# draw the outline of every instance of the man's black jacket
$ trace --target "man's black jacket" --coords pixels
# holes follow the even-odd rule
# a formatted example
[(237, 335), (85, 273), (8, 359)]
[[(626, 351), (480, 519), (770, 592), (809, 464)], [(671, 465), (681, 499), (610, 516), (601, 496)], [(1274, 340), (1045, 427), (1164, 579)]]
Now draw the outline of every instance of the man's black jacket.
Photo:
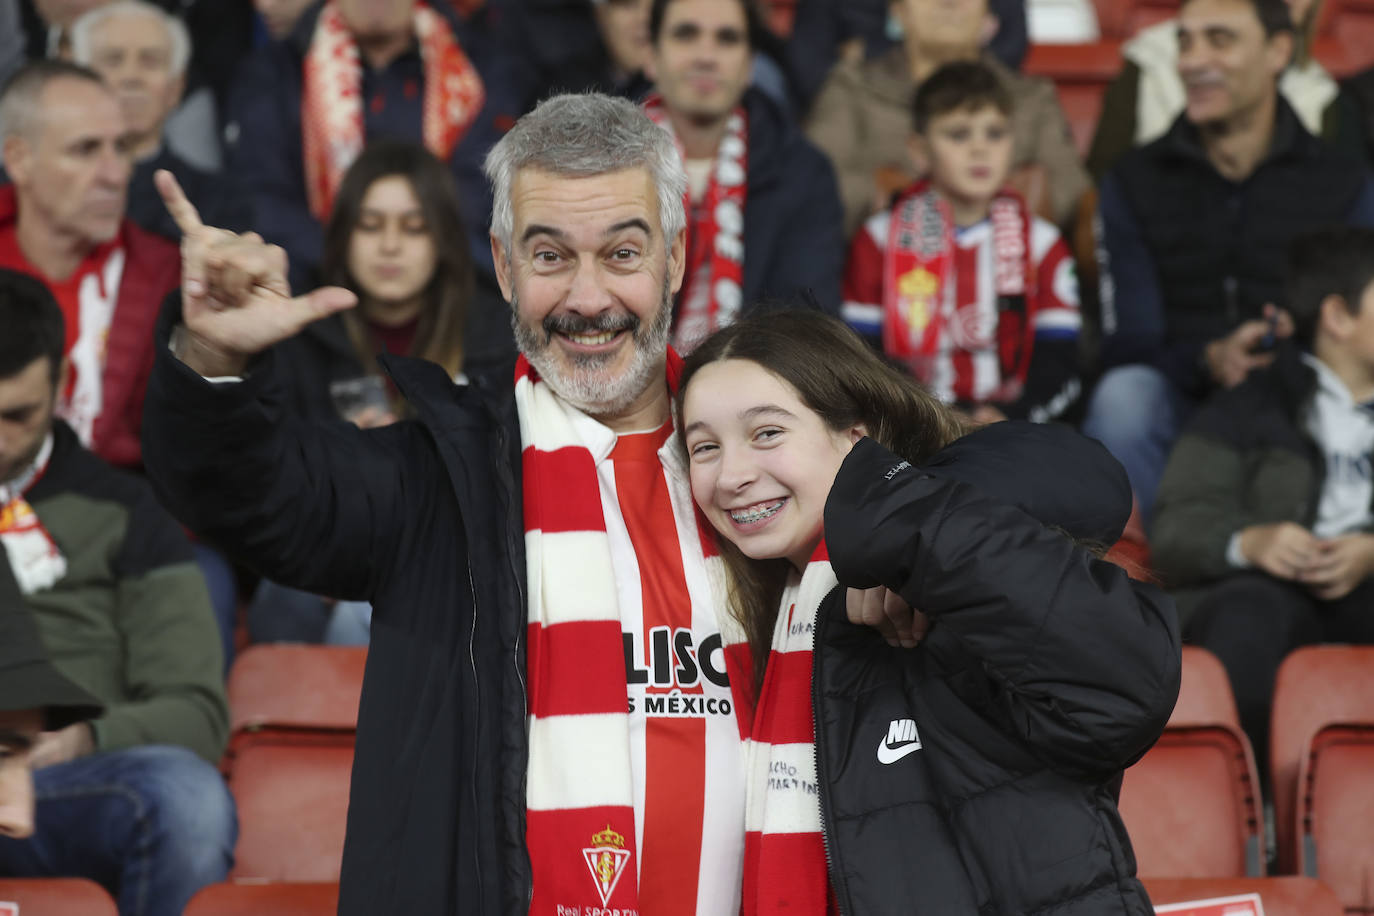
[[(370, 599), (375, 609), (363, 688), (341, 881), (340, 914), (352, 914), (520, 914), (528, 912), (531, 873), (524, 844), (526, 740), (524, 551), (519, 479), (520, 447), (510, 371), (475, 376), (470, 386), (454, 386), (437, 365), (387, 356), (382, 360), (417, 418), (365, 433), (343, 423), (302, 423), (287, 412), (269, 360), (263, 362), (241, 383), (209, 384), (169, 354), (165, 319), (145, 406), (145, 465), (167, 507), (189, 527), (278, 582), (340, 597)], [(1028, 425), (1026, 448), (1033, 450), (1040, 434)], [(1093, 494), (1075, 489), (1073, 499), (1090, 501)]]

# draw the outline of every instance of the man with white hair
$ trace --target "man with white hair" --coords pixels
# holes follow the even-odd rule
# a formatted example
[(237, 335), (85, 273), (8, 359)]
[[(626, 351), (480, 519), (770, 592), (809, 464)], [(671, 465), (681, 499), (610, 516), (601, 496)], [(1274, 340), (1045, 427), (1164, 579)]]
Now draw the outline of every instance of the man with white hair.
[(152, 176), (159, 168), (172, 172), (200, 212), (215, 225), (236, 229), (246, 227), (246, 211), (239, 206), (228, 177), (203, 171), (177, 153), (165, 140), (167, 121), (182, 100), (192, 43), (185, 23), (146, 0), (116, 0), (83, 14), (71, 27), (72, 59), (98, 72), (118, 98), (125, 117), (134, 168), (128, 192), (127, 216), (145, 229), (176, 241), (181, 236), (157, 193)]

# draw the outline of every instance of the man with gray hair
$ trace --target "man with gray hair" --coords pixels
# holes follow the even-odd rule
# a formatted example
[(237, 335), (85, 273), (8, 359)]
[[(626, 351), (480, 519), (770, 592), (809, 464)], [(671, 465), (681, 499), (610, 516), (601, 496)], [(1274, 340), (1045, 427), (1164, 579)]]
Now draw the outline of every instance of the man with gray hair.
[(727, 671), (724, 606), (712, 589), (682, 460), (671, 442), (670, 394), (678, 363), (666, 346), (672, 299), (684, 276), (686, 178), (670, 137), (626, 100), (568, 94), (548, 100), (518, 122), (485, 161), (496, 194), (490, 246), (522, 355), (517, 364), (457, 387), (434, 365), (385, 355), (381, 360), (417, 418), (373, 431), (307, 424), (282, 413), (271, 347), (316, 319), (354, 304), (353, 293), (328, 287), (291, 299), (282, 249), (205, 226), (166, 173), (158, 183), (185, 235), (182, 312), (165, 320), (147, 402), (146, 465), (169, 508), (186, 524), (276, 581), (323, 594), (373, 601), (373, 631), (362, 701), (342, 872), (340, 913), (738, 913), (744, 845), (744, 777), (741, 733)]
[(128, 217), (143, 228), (176, 241), (181, 236), (157, 193), (152, 177), (159, 168), (171, 171), (201, 213), (216, 226), (238, 229), (247, 227), (247, 214), (227, 177), (202, 170), (176, 151), (166, 137), (168, 120), (182, 100), (192, 43), (185, 23), (146, 0), (116, 0), (83, 14), (71, 27), (72, 59), (98, 72), (118, 98), (125, 117), (134, 165), (128, 196)]
[(70, 368), (60, 390), (60, 414), (76, 431), (82, 443), (116, 466), (137, 468), (141, 464), (139, 435), (144, 387), (152, 361), (152, 331), (160, 302), (178, 283), (178, 254), (175, 244), (144, 231), (125, 217), (126, 194), (131, 168), (128, 136), (119, 103), (97, 74), (83, 67), (55, 59), (29, 63), (0, 89), (0, 158), (13, 183), (0, 188), (0, 266), (38, 278), (51, 290), (63, 312), (67, 324), (66, 355)]

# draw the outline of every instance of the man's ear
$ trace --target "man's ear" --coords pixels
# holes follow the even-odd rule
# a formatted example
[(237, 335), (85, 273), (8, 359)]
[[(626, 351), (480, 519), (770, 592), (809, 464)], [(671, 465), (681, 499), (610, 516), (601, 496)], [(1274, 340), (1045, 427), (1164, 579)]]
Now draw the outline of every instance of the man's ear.
[(685, 275), (686, 257), (686, 229), (682, 228), (677, 234), (670, 244), (668, 251), (668, 265), (670, 290), (674, 295), (680, 290)]
[(1295, 48), (1293, 32), (1285, 30), (1275, 34), (1268, 39), (1265, 52), (1267, 66), (1273, 76), (1276, 80), (1292, 62)]
[(168, 116), (176, 108), (182, 99), (185, 91), (186, 84), (185, 71), (170, 82), (168, 89), (168, 97), (166, 100), (166, 109)]
[(3, 162), (4, 169), (16, 186), (21, 186), (28, 183), (32, 164), (32, 152), (28, 141), (20, 135), (9, 136), (0, 152), (0, 158)]
[(979, 32), (979, 47), (984, 48), (994, 39), (1000, 27), (1000, 21), (995, 14), (989, 12), (985, 14), (983, 22)]
[(1338, 341), (1343, 341), (1349, 338), (1353, 332), (1356, 322), (1356, 316), (1352, 314), (1344, 297), (1333, 293), (1323, 298), (1318, 313), (1317, 332)]
[(512, 289), (511, 264), (505, 247), (497, 236), (493, 233), (489, 233), (490, 245), (498, 284), (504, 299), (509, 303), (512, 297)]

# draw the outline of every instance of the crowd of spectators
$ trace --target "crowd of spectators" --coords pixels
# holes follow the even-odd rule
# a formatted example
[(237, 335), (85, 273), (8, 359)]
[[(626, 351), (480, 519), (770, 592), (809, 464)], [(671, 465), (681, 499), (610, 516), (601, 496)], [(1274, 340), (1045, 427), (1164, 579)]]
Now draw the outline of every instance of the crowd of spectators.
[[(886, 356), (975, 423), (1017, 418), (1079, 425), (1125, 465), (1162, 582), (1179, 596), (1186, 637), (1217, 652), (1230, 671), (1244, 725), (1262, 759), (1275, 671), (1286, 651), (1319, 640), (1374, 641), (1366, 618), (1374, 569), (1374, 292), (1374, 195), (1367, 138), (1374, 137), (1374, 69), (1339, 84), (1310, 53), (1320, 0), (1192, 0), (1127, 43), (1086, 160), (1078, 152), (1051, 82), (1018, 71), (1026, 50), (1026, 11), (1020, 0), (799, 0), (788, 36), (771, 29), (764, 4), (742, 0), (0, 0), (0, 539), (5, 549), (0, 598), (28, 609), (56, 668), (105, 706), (103, 714), (35, 737), (38, 809), (29, 837), (0, 830), (0, 874), (82, 874), (108, 886), (126, 913), (176, 912), (199, 885), (224, 878), (233, 854), (233, 807), (212, 766), (225, 747), (227, 720), (221, 673), (244, 640), (367, 644), (370, 606), (263, 582), (166, 518), (141, 474), (140, 420), (160, 311), (180, 282), (179, 230), (164, 207), (155, 174), (170, 171), (209, 226), (256, 233), (285, 252), (293, 291), (342, 285), (360, 302), (279, 345), (270, 364), (288, 397), (281, 409), (312, 420), (378, 427), (408, 418), (411, 409), (378, 366), (382, 351), (425, 357), (462, 385), (470, 371), (511, 361), (517, 344), (501, 289), (484, 157), (515, 120), (552, 92), (600, 91), (633, 99), (674, 139), (688, 176), (686, 276), (673, 308), (672, 343), (682, 352), (763, 302), (793, 301), (841, 316)], [(121, 832), (114, 800), (60, 801), (80, 781), (115, 784), (159, 815), (156, 843)], [(73, 823), (100, 824), (88, 848), (67, 842)]]

